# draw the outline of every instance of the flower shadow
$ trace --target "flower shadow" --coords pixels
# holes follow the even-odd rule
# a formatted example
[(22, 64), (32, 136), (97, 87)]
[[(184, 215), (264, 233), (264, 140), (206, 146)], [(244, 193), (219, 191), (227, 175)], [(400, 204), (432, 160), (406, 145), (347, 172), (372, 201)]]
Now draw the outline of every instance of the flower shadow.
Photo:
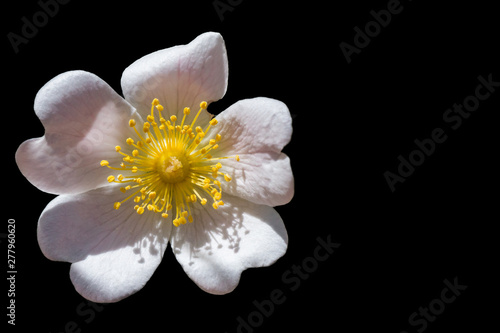
[(259, 243), (251, 244), (257, 236), (253, 234), (257, 219), (264, 224), (268, 223), (274, 230), (286, 243), (287, 239), (286, 230), (274, 223), (277, 213), (269, 206), (257, 205), (243, 199), (231, 196), (226, 194), (224, 200), (225, 204), (216, 210), (207, 205), (193, 211), (194, 222), (173, 229), (171, 244), (175, 255), (190, 266), (194, 265), (199, 261), (215, 261), (222, 256), (228, 264), (236, 257), (248, 255), (247, 251), (242, 252), (242, 247), (259, 246)]

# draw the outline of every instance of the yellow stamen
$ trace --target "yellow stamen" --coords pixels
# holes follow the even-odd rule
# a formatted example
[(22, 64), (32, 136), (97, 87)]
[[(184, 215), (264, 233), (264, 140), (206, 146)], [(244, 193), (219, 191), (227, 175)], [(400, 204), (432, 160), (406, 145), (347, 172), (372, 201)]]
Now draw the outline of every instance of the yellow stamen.
[(127, 147), (115, 146), (115, 151), (124, 156), (120, 168), (110, 167), (108, 160), (102, 160), (99, 164), (113, 170), (120, 170), (121, 174), (108, 176), (107, 181), (111, 183), (130, 183), (119, 188), (122, 193), (130, 192), (126, 198), (120, 202), (114, 202), (113, 207), (118, 210), (124, 202), (130, 200), (136, 203), (134, 210), (140, 215), (146, 212), (160, 213), (161, 217), (168, 218), (172, 209), (172, 223), (177, 226), (193, 222), (192, 207), (199, 204), (206, 205), (208, 200), (204, 196), (213, 198), (212, 208), (217, 209), (225, 205), (221, 199), (223, 188), (220, 181), (216, 179), (220, 174), (227, 181), (231, 181), (231, 176), (224, 172), (224, 160), (233, 158), (239, 161), (239, 155), (230, 157), (219, 156), (212, 151), (217, 149), (222, 138), (221, 134), (217, 134), (203, 146), (199, 146), (214, 126), (218, 125), (218, 120), (213, 118), (208, 123), (197, 125), (197, 119), (208, 106), (207, 102), (201, 102), (199, 110), (190, 123), (185, 123), (191, 113), (189, 107), (183, 108), (183, 118), (179, 123), (176, 115), (161, 115), (164, 109), (159, 100), (155, 98), (151, 104), (151, 112), (142, 126), (142, 132), (137, 131), (135, 119), (129, 119), (129, 125), (135, 131), (136, 137), (130, 137), (125, 140)]

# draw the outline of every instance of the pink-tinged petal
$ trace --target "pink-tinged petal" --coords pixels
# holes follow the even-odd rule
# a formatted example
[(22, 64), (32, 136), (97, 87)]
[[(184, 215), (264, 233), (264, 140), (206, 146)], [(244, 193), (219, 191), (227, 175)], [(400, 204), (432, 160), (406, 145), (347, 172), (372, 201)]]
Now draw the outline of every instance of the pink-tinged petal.
[(16, 153), (16, 161), (22, 173), (33, 185), (46, 192), (60, 194), (80, 193), (106, 184), (110, 170), (100, 166), (100, 161), (104, 159), (117, 166), (123, 157), (115, 151), (114, 146), (124, 144), (128, 136), (133, 135), (133, 131), (128, 125), (129, 118), (133, 118), (142, 121), (133, 108), (108, 85), (94, 74), (82, 71), (72, 71), (58, 75), (41, 88), (35, 99), (34, 108), (45, 129), (45, 133), (43, 137), (28, 140), (21, 144)]
[(257, 205), (245, 200), (225, 194), (223, 198), (224, 205), (215, 210), (208, 203), (206, 206), (196, 205), (193, 214), (194, 221), (172, 229), (172, 237), (171, 242), (174, 254), (189, 277), (204, 291), (214, 294), (224, 294), (232, 291), (238, 284), (242, 271), (248, 268), (269, 266), (286, 253), (288, 241), (287, 233), (281, 217), (273, 208), (263, 205)]
[[(149, 107), (153, 98), (157, 98), (164, 107), (166, 115), (176, 115), (181, 119), (183, 115), (183, 108), (188, 107), (192, 110), (187, 119), (187, 124), (196, 116), (200, 102), (204, 101), (208, 103), (218, 100), (224, 96), (227, 87), (228, 73), (227, 55), (223, 38), (219, 33), (208, 32), (199, 36), (190, 43), (186, 45), (177, 46), (157, 51), (141, 58), (125, 69), (121, 81), (124, 97), (145, 117), (150, 111)], [(211, 119), (209, 113), (204, 111), (197, 120), (197, 124), (205, 124)]]
[(289, 110), (284, 103), (273, 99), (260, 97), (240, 101), (234, 104), (217, 116), (218, 123), (205, 140), (210, 140), (217, 133), (221, 133), (222, 139), (219, 143), (219, 148), (212, 153), (214, 157), (239, 155), (240, 161), (233, 159), (224, 160), (222, 172), (229, 174), (232, 178), (231, 182), (222, 182), (224, 191), (256, 203), (274, 206), (286, 204), (291, 200), (294, 194), (294, 179), (289, 158), (280, 151), (290, 141), (292, 133), (292, 122)]
[(116, 302), (140, 290), (150, 278), (161, 261), (169, 239), (172, 221), (161, 218), (159, 214), (150, 213), (138, 214), (132, 208), (135, 203), (131, 200), (123, 203), (118, 211), (113, 208), (113, 203), (123, 199), (124, 195), (115, 184), (80, 194), (62, 195), (50, 202), (40, 217), (38, 228), (38, 239), (40, 247), (45, 256), (51, 260), (72, 262), (70, 276), (77, 291), (86, 298), (95, 302)]
[(294, 180), (289, 157), (282, 153), (276, 153), (269, 152), (265, 153), (241, 154), (240, 161), (230, 160), (226, 160), (223, 164), (222, 172), (226, 173), (233, 178), (230, 182), (221, 182), (223, 192), (227, 192), (258, 204), (263, 204), (271, 206), (275, 206), (284, 205), (292, 200), (294, 193)]

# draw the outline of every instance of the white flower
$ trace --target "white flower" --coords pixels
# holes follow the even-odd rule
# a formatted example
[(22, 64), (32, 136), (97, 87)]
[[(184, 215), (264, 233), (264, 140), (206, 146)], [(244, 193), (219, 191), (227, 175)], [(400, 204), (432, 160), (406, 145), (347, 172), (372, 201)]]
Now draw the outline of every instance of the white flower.
[(223, 97), (226, 91), (228, 72), (227, 57), (223, 39), (218, 33), (204, 33), (188, 44), (157, 51), (136, 61), (124, 71), (121, 82), (125, 100), (96, 75), (82, 71), (65, 72), (50, 81), (37, 93), (34, 108), (45, 129), (45, 136), (25, 141), (16, 152), (16, 160), (23, 175), (40, 190), (58, 195), (42, 212), (38, 226), (38, 242), (47, 259), (71, 262), (70, 277), (77, 291), (86, 298), (95, 302), (114, 302), (129, 296), (142, 288), (160, 263), (169, 242), (178, 261), (191, 279), (202, 289), (213, 294), (227, 294), (237, 286), (242, 271), (247, 268), (271, 265), (286, 252), (288, 238), (282, 219), (272, 206), (288, 203), (293, 195), (293, 179), (289, 159), (281, 150), (290, 141), (292, 130), (290, 113), (281, 101), (261, 97), (239, 101), (214, 118), (206, 110), (208, 104)]

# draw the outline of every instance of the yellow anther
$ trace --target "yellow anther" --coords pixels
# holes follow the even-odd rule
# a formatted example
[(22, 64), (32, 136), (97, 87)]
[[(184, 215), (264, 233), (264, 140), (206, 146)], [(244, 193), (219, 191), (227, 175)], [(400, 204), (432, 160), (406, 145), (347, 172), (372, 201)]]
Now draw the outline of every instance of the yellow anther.
[[(218, 143), (222, 138), (221, 134), (217, 134), (208, 141), (201, 144), (210, 127), (218, 124), (218, 120), (214, 118), (209, 121), (208, 127), (197, 126), (196, 121), (208, 106), (206, 101), (201, 102), (199, 111), (190, 123), (186, 123), (186, 116), (191, 114), (190, 107), (182, 108), (183, 115), (182, 122), (176, 123), (181, 110), (172, 110), (168, 118), (163, 118), (161, 113), (164, 109), (156, 97), (152, 100), (151, 113), (147, 117), (147, 121), (136, 120), (143, 125), (142, 129), (145, 135), (140, 134), (135, 127), (137, 123), (135, 119), (129, 119), (129, 126), (134, 128), (137, 137), (130, 137), (125, 140), (126, 144), (133, 147), (130, 151), (124, 152), (121, 146), (115, 146), (115, 150), (122, 155), (123, 162), (118, 161), (125, 176), (121, 174), (107, 177), (108, 182), (133, 184), (118, 188), (123, 195), (129, 190), (134, 193), (126, 195), (123, 201), (116, 202), (112, 205), (117, 210), (127, 199), (136, 203), (134, 210), (139, 214), (143, 214), (145, 210), (160, 214), (164, 218), (168, 218), (172, 210), (175, 214), (172, 223), (176, 226), (193, 222), (193, 217), (189, 213), (194, 205), (207, 205), (207, 199), (201, 196), (198, 190), (202, 190), (209, 195), (208, 199), (213, 199), (212, 208), (217, 209), (223, 205), (221, 179), (217, 180), (217, 176), (222, 176), (227, 181), (231, 181), (231, 176), (222, 172), (224, 165), (223, 160), (233, 158), (239, 161), (239, 155), (212, 158), (211, 152), (219, 147)], [(109, 167), (115, 171), (121, 168), (112, 168), (107, 160), (101, 160), (100, 165)], [(165, 174), (175, 172), (177, 177), (166, 177)], [(130, 177), (130, 172), (137, 173), (137, 178)], [(154, 113), (155, 107), (159, 112), (157, 119)]]
[(236, 161), (240, 161), (240, 159), (239, 155), (236, 155), (235, 157)]
[(225, 173), (224, 178), (227, 182), (229, 182), (233, 179), (227, 174), (226, 175)]

